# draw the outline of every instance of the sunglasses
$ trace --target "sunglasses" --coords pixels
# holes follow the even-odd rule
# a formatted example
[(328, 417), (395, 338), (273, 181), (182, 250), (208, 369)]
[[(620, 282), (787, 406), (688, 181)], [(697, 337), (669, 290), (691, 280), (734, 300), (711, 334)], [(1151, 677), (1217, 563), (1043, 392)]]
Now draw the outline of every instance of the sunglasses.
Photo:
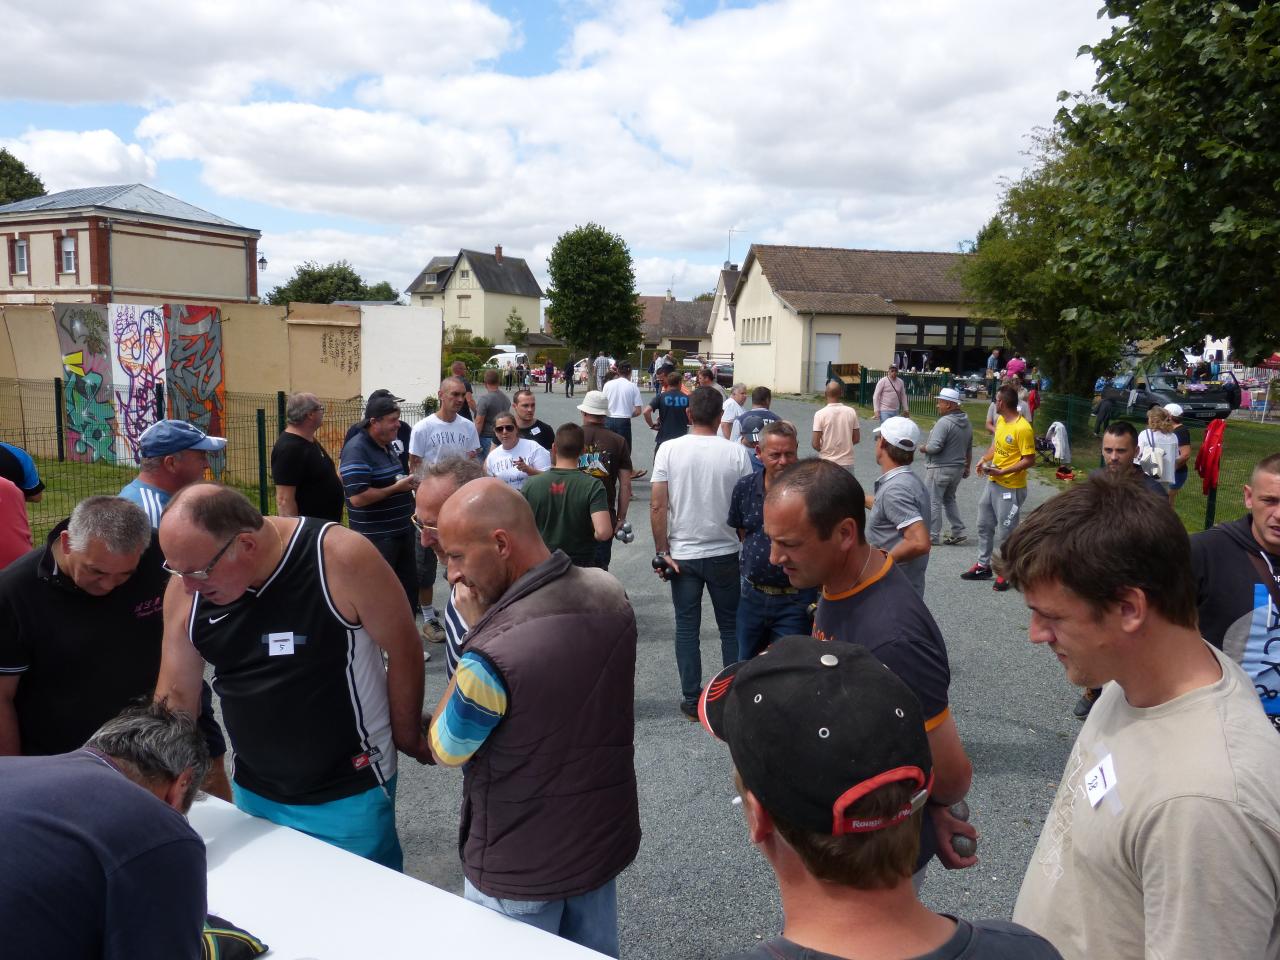
[(162, 563), (162, 569), (168, 573), (185, 579), (202, 582), (208, 580), (214, 567), (235, 541), (240, 534), (247, 531), (239, 531), (230, 538), (217, 552), (207, 566), (202, 570), (184, 572), (174, 569), (166, 562)]
[(500, 425), (494, 427), (494, 433), (515, 431), (516, 427), (513, 425)]

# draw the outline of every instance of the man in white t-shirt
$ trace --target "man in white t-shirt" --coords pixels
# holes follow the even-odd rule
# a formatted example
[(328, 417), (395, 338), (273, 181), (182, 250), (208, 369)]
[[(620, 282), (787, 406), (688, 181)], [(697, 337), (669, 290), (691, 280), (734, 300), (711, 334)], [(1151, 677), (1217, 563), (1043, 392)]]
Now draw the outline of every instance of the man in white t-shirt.
[(640, 415), (644, 404), (638, 387), (632, 380), (632, 369), (630, 363), (622, 362), (618, 364), (618, 376), (604, 383), (603, 390), (608, 402), (609, 412), (603, 423), (605, 428), (623, 437), (627, 444), (628, 452), (632, 450), (632, 419)]
[(725, 400), (720, 428), (723, 436), (735, 443), (740, 441), (741, 429), (738, 419), (748, 409), (746, 405), (748, 389), (744, 383), (735, 383), (732, 388), (729, 397)]
[(722, 660), (725, 667), (737, 660), (736, 615), (740, 593), (737, 532), (727, 523), (734, 487), (739, 479), (752, 473), (750, 456), (746, 448), (719, 435), (723, 398), (711, 387), (697, 387), (689, 400), (690, 433), (664, 442), (656, 454), (651, 491), (651, 523), (660, 575), (670, 582), (676, 622), (675, 654), (682, 695), (680, 709), (689, 720), (697, 721), (697, 702), (703, 686), (699, 636), (704, 585), (710, 596), (720, 635)]
[(843, 403), (843, 383), (832, 380), (825, 390), (826, 405), (816, 413), (814, 419), (811, 445), (821, 459), (829, 460), (853, 473), (854, 461), (854, 446), (860, 442), (860, 422), (855, 410)]
[[(420, 464), (433, 464), (451, 454), (475, 459), (480, 451), (479, 434), (473, 422), (458, 414), (467, 401), (467, 385), (461, 378), (449, 377), (442, 381), (439, 392), (440, 406), (436, 412), (415, 424), (410, 435), (409, 448), (410, 471), (420, 476)], [(436, 553), (422, 545), (421, 538), (415, 538), (415, 549), (419, 589), (419, 602), (423, 616), (422, 636), (430, 642), (439, 643), (445, 640), (445, 630), (433, 605), (433, 589), (438, 567)]]
[(1253, 681), (1230, 657), (1208, 645), (1200, 633), (1188, 534), (1165, 498), (1150, 496), (1137, 477), (1107, 471), (1052, 498), (1023, 521), (1004, 543), (999, 571), (1023, 596), (1031, 613), (1030, 640), (1049, 647), (1074, 685), (1103, 688), (1074, 745), (1016, 902), (1013, 920), (1047, 937), (1068, 960), (1102, 957), (1118, 960), (1280, 957), (1280, 796), (1275, 784), (1280, 742), (1259, 704)]

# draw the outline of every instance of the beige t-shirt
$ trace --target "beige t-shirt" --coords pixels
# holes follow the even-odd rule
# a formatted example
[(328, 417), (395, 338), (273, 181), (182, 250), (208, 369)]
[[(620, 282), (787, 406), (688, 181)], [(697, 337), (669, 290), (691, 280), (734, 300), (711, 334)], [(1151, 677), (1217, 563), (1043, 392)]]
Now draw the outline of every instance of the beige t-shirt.
[(1266, 719), (1249, 679), (1235, 663), (1213, 650), (1224, 673), (1220, 681), (1153, 708), (1131, 708), (1118, 684), (1107, 684), (1079, 734), (1020, 891), (1012, 919), (1051, 940), (1067, 960), (1250, 958), (1280, 959), (1280, 740)]
[(829, 403), (816, 413), (813, 422), (813, 431), (822, 433), (819, 457), (842, 466), (851, 466), (854, 462), (854, 450), (852, 440), (853, 431), (860, 428), (859, 419), (854, 409), (841, 403)]

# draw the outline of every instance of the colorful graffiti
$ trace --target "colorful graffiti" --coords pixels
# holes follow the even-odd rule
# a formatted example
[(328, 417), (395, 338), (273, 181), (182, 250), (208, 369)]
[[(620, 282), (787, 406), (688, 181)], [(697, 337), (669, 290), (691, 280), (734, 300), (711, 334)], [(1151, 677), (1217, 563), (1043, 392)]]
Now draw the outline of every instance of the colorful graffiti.
[(160, 306), (121, 304), (110, 304), (111, 361), (114, 403), (117, 413), (118, 435), (116, 445), (116, 458), (119, 463), (136, 463), (140, 456), (138, 444), (141, 434), (158, 419), (157, 396), (162, 391), (167, 363), (163, 310)]
[(83, 462), (114, 461), (115, 415), (111, 393), (111, 367), (105, 306), (89, 304), (60, 304), (53, 307), (62, 361), (64, 382), (63, 389), (64, 421), (68, 459)]
[[(166, 376), (168, 417), (193, 423), (207, 434), (224, 437), (226, 407), (220, 311), (214, 307), (165, 304), (164, 313), (168, 357)], [(209, 457), (210, 467), (215, 477), (220, 477), (225, 465), (225, 451)]]

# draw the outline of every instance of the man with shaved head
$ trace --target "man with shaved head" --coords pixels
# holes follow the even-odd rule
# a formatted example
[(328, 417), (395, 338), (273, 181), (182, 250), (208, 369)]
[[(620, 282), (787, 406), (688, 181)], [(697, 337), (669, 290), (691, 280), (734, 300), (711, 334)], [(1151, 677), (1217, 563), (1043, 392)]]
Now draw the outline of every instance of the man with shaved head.
[(565, 553), (546, 549), (527, 501), (499, 479), (487, 478), (465, 484), (443, 504), (437, 524), (450, 584), (464, 587), (485, 610), (467, 634), (466, 646), (430, 726), (430, 749), (438, 764), (464, 767), (464, 802), (460, 843), (467, 899), (611, 956), (618, 956), (616, 876), (635, 859), (640, 835), (633, 755), (636, 619), (620, 583), (601, 569), (576, 567)]
[(164, 597), (164, 642), (156, 695), (175, 708), (195, 713), (204, 663), (210, 662), (235, 756), (233, 800), (244, 811), (299, 830), (398, 870), (402, 859), (394, 818), (397, 748), (425, 762), (431, 758), (421, 726), (423, 675), (412, 615), (394, 573), (369, 539), (337, 525), (310, 518), (264, 517), (238, 490), (203, 482), (182, 490), (165, 509), (159, 533), (166, 569), (173, 575)]

